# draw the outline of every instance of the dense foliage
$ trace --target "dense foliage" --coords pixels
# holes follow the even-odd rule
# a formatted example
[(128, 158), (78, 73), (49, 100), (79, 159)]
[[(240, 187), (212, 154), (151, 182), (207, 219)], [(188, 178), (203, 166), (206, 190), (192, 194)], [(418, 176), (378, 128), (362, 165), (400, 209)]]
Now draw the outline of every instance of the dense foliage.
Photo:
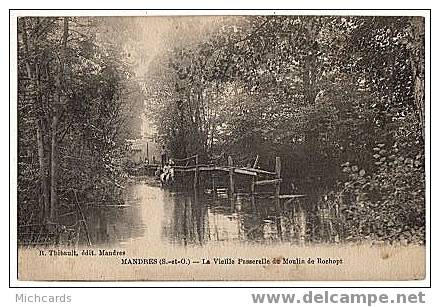
[(99, 34), (100, 20), (96, 18), (52, 17), (41, 18), (23, 17), (18, 19), (18, 215), (19, 232), (29, 232), (28, 225), (56, 225), (57, 230), (72, 226), (74, 231), (79, 224), (67, 225), (62, 217), (77, 211), (80, 204), (92, 204), (108, 200), (116, 201), (120, 195), (122, 174), (121, 161), (125, 151), (125, 122), (129, 107), (130, 93), (136, 90), (135, 85), (131, 80), (130, 66), (124, 61), (124, 51), (107, 37)]
[(263, 168), (273, 168), (274, 155), (281, 156), (283, 163), (284, 188), (308, 194), (313, 203), (327, 202), (329, 206), (340, 207), (345, 226), (344, 239), (359, 239), (370, 238), (374, 240), (424, 242), (425, 219), (424, 122), (424, 19), (416, 17), (267, 16), (230, 17), (214, 30), (209, 31), (198, 43), (178, 44), (151, 64), (149, 77), (144, 88), (149, 103), (147, 111), (155, 121), (159, 138), (174, 157), (183, 158), (197, 153), (204, 159), (224, 160), (230, 154), (237, 163), (246, 164), (258, 155)]

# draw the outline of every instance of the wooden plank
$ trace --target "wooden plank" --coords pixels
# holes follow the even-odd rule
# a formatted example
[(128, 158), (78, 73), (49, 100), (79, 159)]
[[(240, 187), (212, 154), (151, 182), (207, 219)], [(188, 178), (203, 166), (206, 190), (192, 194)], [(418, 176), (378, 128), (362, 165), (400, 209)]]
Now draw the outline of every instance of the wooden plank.
[(282, 199), (292, 199), (305, 197), (307, 195), (280, 195), (279, 198)]
[[(229, 167), (223, 166), (214, 166), (198, 165), (198, 170), (201, 171), (224, 171), (228, 172), (229, 171)], [(183, 166), (176, 166), (178, 167), (173, 167), (175, 171), (192, 172), (196, 170), (196, 167), (194, 166), (187, 167)]]
[(280, 178), (276, 178), (278, 179), (265, 180), (257, 181), (256, 180), (254, 184), (257, 185), (267, 185), (274, 184), (278, 184), (283, 180)]
[[(278, 198), (280, 199), (284, 199), (289, 201), (292, 200), (302, 198), (307, 196), (305, 195), (279, 195)], [(274, 199), (275, 197), (275, 196), (271, 196), (267, 198)]]
[(274, 175), (276, 175), (276, 173), (274, 172), (263, 170), (254, 168), (253, 168), (244, 167), (240, 169), (243, 169), (254, 172), (261, 174)]
[(196, 169), (192, 168), (190, 169), (180, 168), (174, 168), (174, 171), (177, 172), (192, 172)]
[(229, 172), (229, 167), (213, 166), (201, 166), (200, 168), (199, 166), (199, 171), (222, 171)]
[[(197, 169), (200, 171), (219, 171), (228, 172), (230, 171), (230, 167), (218, 166), (201, 166)], [(240, 174), (252, 176), (257, 176), (259, 172), (253, 171), (248, 170), (250, 169), (244, 168), (234, 168), (234, 172)], [(196, 168), (196, 167), (193, 166), (188, 168), (186, 167), (174, 167), (175, 172), (194, 172)]]
[[(235, 172), (247, 175), (256, 176), (260, 173), (262, 174), (275, 175), (275, 173), (258, 169), (248, 168), (243, 167), (241, 168), (235, 168)], [(199, 165), (199, 171), (222, 171), (229, 172), (230, 168), (231, 167), (223, 166), (222, 166)], [(176, 172), (177, 171), (195, 171), (195, 166), (191, 166), (187, 167), (183, 166), (173, 166)]]
[(259, 175), (255, 172), (250, 171), (245, 169), (237, 168), (234, 171), (235, 173), (247, 175), (252, 176), (256, 176)]

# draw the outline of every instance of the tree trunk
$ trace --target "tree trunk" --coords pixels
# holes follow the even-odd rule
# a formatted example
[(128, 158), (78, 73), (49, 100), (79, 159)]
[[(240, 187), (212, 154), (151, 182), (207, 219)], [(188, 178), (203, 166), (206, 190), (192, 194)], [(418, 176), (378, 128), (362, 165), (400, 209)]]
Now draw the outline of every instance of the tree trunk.
[(49, 204), (50, 198), (48, 183), (48, 171), (47, 158), (45, 154), (45, 146), (44, 137), (45, 131), (42, 120), (39, 120), (37, 127), (37, 136), (38, 152), (40, 173), (41, 193), (42, 193), (41, 197), (40, 208), (41, 208), (42, 220), (46, 221), (49, 216), (49, 212), (50, 208)]
[(51, 220), (55, 220), (57, 211), (58, 203), (58, 195), (57, 191), (58, 185), (58, 171), (59, 165), (58, 144), (57, 135), (58, 119), (58, 115), (56, 111), (52, 118), (51, 133), (51, 189), (50, 216)]
[(317, 29), (314, 28), (313, 21), (311, 20), (307, 23), (306, 27), (308, 42), (309, 40), (307, 54), (305, 58), (303, 77), (304, 91), (304, 96), (306, 103), (310, 105), (314, 105), (318, 91), (317, 86), (317, 64), (318, 56)]
[(421, 17), (413, 17), (411, 21), (411, 33), (410, 33), (412, 40), (410, 43), (410, 54), (412, 70), (414, 99), (421, 131), (421, 136), (424, 141), (425, 123), (424, 125), (425, 109), (425, 67), (424, 69), (425, 62), (424, 55), (425, 57), (424, 46), (424, 28), (425, 30), (424, 19)]
[(68, 17), (64, 17), (62, 45), (60, 53), (60, 60), (58, 72), (55, 78), (55, 89), (53, 111), (51, 127), (51, 190), (50, 197), (51, 195), (50, 208), (50, 216), (51, 220), (55, 220), (57, 218), (58, 202), (59, 165), (59, 153), (58, 134), (59, 118), (62, 107), (64, 103), (64, 97), (62, 91), (64, 68), (66, 55), (68, 31)]
[(39, 163), (39, 178), (41, 190), (40, 200), (39, 201), (41, 213), (41, 218), (43, 222), (48, 220), (50, 212), (50, 200), (51, 202), (49, 184), (49, 167), (48, 162), (50, 153), (47, 148), (45, 139), (48, 134), (47, 127), (45, 124), (41, 92), (40, 75), (40, 68), (37, 59), (32, 66), (30, 60), (31, 54), (27, 29), (26, 17), (20, 18), (22, 29), (22, 36), (26, 57), (25, 65), (27, 74), (30, 81), (34, 86), (35, 89), (32, 95), (37, 110), (36, 129), (37, 147)]

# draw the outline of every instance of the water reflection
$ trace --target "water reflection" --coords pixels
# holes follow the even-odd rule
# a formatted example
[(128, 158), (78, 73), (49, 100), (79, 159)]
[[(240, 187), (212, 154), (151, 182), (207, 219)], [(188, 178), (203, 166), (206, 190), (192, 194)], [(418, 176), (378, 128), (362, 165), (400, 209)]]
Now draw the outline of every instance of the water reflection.
[(272, 198), (254, 198), (244, 195), (237, 195), (232, 202), (225, 193), (213, 194), (174, 191), (166, 190), (148, 183), (139, 183), (131, 186), (128, 191), (125, 207), (104, 207), (90, 209), (88, 223), (91, 234), (91, 241), (95, 244), (109, 244), (118, 243), (123, 244), (133, 240), (142, 240), (164, 244), (175, 244), (183, 246), (213, 244), (225, 242), (253, 244), (269, 244), (281, 242), (288, 242), (294, 244), (303, 244), (316, 241), (335, 241), (335, 226), (319, 213), (314, 210), (304, 201), (294, 201), (277, 209)]

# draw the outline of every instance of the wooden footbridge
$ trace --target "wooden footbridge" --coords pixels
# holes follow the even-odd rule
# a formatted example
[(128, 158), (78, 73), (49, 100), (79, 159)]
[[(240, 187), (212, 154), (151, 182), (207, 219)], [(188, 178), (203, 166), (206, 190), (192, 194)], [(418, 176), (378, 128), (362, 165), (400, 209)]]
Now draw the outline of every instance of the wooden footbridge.
[[(276, 157), (275, 162), (275, 169), (272, 171), (257, 168), (259, 158), (257, 155), (252, 167), (235, 166), (232, 157), (228, 156), (227, 165), (222, 166), (211, 164), (203, 164), (199, 163), (199, 156), (196, 155), (182, 159), (171, 159), (176, 163), (172, 166), (176, 176), (176, 181), (181, 180), (178, 178), (184, 178), (186, 184), (192, 184), (195, 190), (206, 187), (206, 180), (202, 182), (201, 178), (211, 178), (209, 186), (215, 194), (218, 186), (214, 178), (220, 178), (227, 181), (227, 188), (229, 197), (233, 199), (236, 192), (236, 183), (237, 179), (243, 179), (243, 176), (249, 180), (240, 180), (240, 183), (249, 182), (249, 187), (247, 191), (252, 197), (260, 194), (258, 186), (268, 186), (273, 187), (271, 198), (274, 198), (277, 206), (280, 206), (280, 200), (284, 200), (285, 205), (297, 199), (305, 197), (305, 195), (297, 195), (293, 194), (283, 195), (280, 194), (280, 188), (282, 180), (281, 175), (281, 161), (280, 157)], [(155, 170), (160, 166), (156, 165), (151, 165), (148, 167)]]

